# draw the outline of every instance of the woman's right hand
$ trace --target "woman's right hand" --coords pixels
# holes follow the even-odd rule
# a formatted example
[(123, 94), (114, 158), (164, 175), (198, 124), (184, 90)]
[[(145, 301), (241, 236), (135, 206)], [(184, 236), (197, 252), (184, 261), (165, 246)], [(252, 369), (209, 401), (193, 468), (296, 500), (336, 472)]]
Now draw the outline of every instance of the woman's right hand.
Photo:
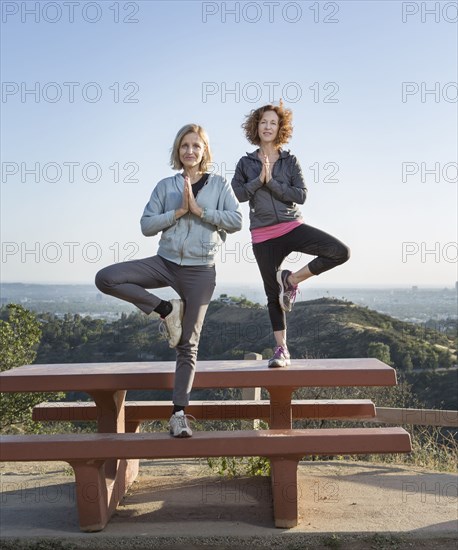
[(184, 183), (181, 207), (176, 210), (175, 213), (175, 218), (177, 219), (181, 217), (186, 214), (189, 210), (189, 196), (190, 180), (188, 176), (184, 176)]

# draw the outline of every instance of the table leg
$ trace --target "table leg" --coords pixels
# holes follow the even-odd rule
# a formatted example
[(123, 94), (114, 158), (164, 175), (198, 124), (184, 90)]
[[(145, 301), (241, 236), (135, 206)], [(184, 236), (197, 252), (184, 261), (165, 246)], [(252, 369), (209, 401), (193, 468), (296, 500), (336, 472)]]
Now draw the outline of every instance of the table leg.
[(126, 391), (95, 391), (90, 393), (97, 407), (97, 417), (98, 433), (123, 433), (125, 430), (125, 401)]
[[(97, 425), (99, 433), (125, 433), (125, 401), (126, 391), (96, 391), (91, 393), (97, 408)], [(114, 482), (116, 478), (118, 467), (118, 460), (114, 459), (112, 460), (107, 460), (105, 464), (105, 474), (106, 478)]]
[[(97, 463), (93, 465), (77, 463), (72, 463), (77, 481), (81, 487), (97, 487), (97, 498), (88, 506), (83, 496), (78, 495), (78, 506), (81, 530), (90, 531), (103, 529), (112, 514), (130, 486), (138, 475), (139, 459), (118, 459), (114, 458), (104, 461), (101, 466)], [(95, 391), (90, 393), (97, 407), (98, 433), (125, 433), (126, 429), (125, 414), (125, 403), (126, 391)], [(137, 431), (128, 422), (127, 430)], [(81, 490), (77, 486), (77, 491)]]
[[(139, 459), (128, 459), (126, 466), (126, 490), (134, 481), (138, 475), (139, 471)], [(126, 433), (138, 433), (140, 430), (140, 421), (125, 421), (125, 429)]]
[(75, 474), (76, 492), (78, 514), (80, 529), (87, 532), (93, 532), (102, 530), (108, 522), (110, 515), (108, 504), (108, 493), (104, 470), (104, 460), (100, 460), (89, 463), (82, 461), (73, 461), (69, 462), (73, 469)]
[(275, 526), (278, 528), (290, 528), (295, 527), (298, 523), (298, 508), (297, 471), (298, 463), (301, 457), (289, 458), (282, 458), (276, 457), (271, 459), (271, 476)]
[(268, 387), (267, 389), (270, 395), (270, 420), (269, 425), (270, 429), (291, 429), (292, 425), (292, 417), (291, 402), (292, 394), (295, 388), (289, 387)]
[[(276, 527), (283, 528), (290, 528), (296, 526), (298, 521), (297, 502), (297, 468), (299, 457), (296, 459), (272, 458), (270, 461), (271, 465), (271, 478), (275, 523)], [(292, 394), (295, 388), (289, 387), (267, 387), (270, 395), (270, 420), (269, 425), (270, 429), (291, 429), (292, 425), (292, 411), (291, 406)]]

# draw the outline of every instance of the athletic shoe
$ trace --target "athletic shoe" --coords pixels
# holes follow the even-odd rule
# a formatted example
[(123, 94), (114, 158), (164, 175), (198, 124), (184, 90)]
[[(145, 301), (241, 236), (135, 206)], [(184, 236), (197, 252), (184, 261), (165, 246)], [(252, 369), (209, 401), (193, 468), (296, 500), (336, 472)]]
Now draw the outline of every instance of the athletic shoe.
[(162, 335), (168, 342), (170, 347), (173, 348), (177, 346), (181, 338), (182, 328), (183, 308), (184, 310), (183, 300), (173, 299), (169, 301), (172, 305), (172, 310), (165, 318), (161, 318), (161, 322), (159, 326), (159, 330)]
[(276, 275), (277, 281), (279, 285), (279, 302), (280, 306), (283, 311), (287, 312), (291, 311), (293, 304), (295, 300), (298, 289), (298, 285), (292, 285), (288, 283), (288, 278), (292, 272), (288, 270), (283, 270), (279, 269)]
[(172, 415), (169, 422), (170, 430), (170, 434), (174, 437), (184, 438), (192, 436), (192, 431), (187, 423), (187, 415), (184, 414), (183, 410), (177, 412)]
[(268, 367), (271, 368), (285, 367), (291, 365), (289, 350), (285, 347), (281, 346), (277, 346), (275, 349), (274, 354), (268, 363)]

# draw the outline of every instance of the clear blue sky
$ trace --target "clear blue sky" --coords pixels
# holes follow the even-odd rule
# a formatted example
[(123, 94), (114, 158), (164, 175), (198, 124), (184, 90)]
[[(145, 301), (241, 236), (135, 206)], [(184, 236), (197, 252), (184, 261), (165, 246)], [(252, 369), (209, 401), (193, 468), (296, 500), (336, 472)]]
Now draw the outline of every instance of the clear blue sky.
[[(173, 172), (167, 162), (176, 131), (187, 122), (201, 123), (208, 131), (217, 167), (229, 180), (238, 158), (253, 148), (245, 141), (240, 125), (250, 110), (281, 96), (294, 113), (294, 137), (287, 147), (300, 159), (310, 193), (302, 210), (305, 221), (339, 237), (353, 249), (349, 263), (306, 283), (312, 285), (454, 285), (456, 279), (457, 233), (457, 102), (457, 48), (456, 2), (343, 1), (339, 2), (235, 2), (154, 1), (120, 2), (73, 2), (73, 12), (62, 3), (40, 1), (40, 10), (33, 14), (36, 2), (2, 2), (1, 80), (2, 198), (2, 280), (9, 282), (92, 282), (96, 270), (115, 261), (153, 255), (159, 239), (143, 237), (138, 223), (154, 184)], [(251, 252), (247, 208), (244, 204), (244, 230), (230, 237), (219, 258), (218, 279), (226, 283), (259, 279)], [(312, 258), (295, 256), (289, 264), (299, 267)], [(424, 13), (438, 4), (437, 13)]]

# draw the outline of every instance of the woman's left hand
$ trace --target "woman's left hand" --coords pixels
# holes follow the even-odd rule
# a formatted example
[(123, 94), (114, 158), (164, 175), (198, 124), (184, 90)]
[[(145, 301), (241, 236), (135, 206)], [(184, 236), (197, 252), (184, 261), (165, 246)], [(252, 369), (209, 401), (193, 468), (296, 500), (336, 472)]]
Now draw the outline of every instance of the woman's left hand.
[(272, 178), (271, 169), (271, 164), (268, 155), (263, 154), (262, 156), (263, 158), (262, 163), (263, 161), (263, 166), (265, 175), (265, 179), (264, 183), (268, 183)]

